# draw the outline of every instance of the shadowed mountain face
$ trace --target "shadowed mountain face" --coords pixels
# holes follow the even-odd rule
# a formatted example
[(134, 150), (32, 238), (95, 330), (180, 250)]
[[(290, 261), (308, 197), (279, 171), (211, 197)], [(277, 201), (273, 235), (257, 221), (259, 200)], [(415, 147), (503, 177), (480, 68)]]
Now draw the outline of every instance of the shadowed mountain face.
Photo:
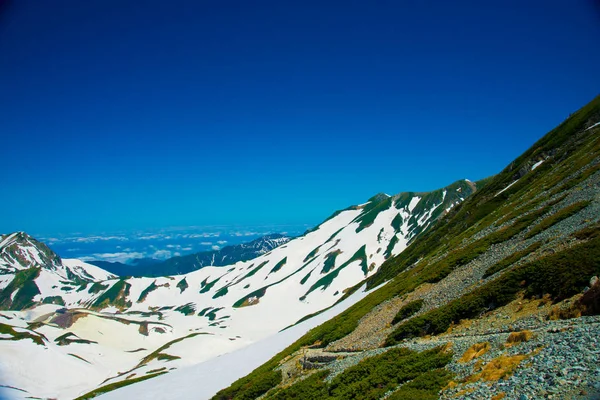
[(119, 276), (154, 277), (185, 274), (209, 266), (222, 266), (234, 264), (239, 261), (246, 261), (267, 253), (275, 248), (288, 242), (291, 238), (280, 234), (270, 234), (243, 244), (227, 246), (221, 249), (196, 253), (184, 256), (173, 257), (164, 261), (149, 259), (139, 259), (129, 264), (101, 261), (88, 262)]

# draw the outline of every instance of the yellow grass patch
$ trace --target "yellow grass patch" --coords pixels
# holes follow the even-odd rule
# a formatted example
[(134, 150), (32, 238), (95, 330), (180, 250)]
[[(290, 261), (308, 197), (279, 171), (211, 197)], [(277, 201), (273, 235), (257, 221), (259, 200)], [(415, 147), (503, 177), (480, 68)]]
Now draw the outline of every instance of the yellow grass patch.
[(505, 398), (506, 397), (506, 393), (505, 392), (501, 392), (491, 397), (491, 400), (500, 400)]
[(522, 330), (524, 331), (510, 333), (507, 339), (505, 346), (508, 347), (512, 346), (519, 343), (526, 342), (532, 339), (535, 335), (532, 331), (526, 330)]
[(462, 363), (466, 363), (472, 360), (481, 356), (490, 350), (491, 347), (489, 342), (484, 342), (480, 343), (477, 343), (471, 346), (463, 355), (458, 361)]
[(516, 355), (512, 356), (502, 355), (492, 360), (483, 367), (482, 371), (476, 374), (472, 375), (465, 380), (468, 382), (475, 382), (480, 380), (485, 381), (496, 381), (507, 376), (511, 375), (521, 362), (529, 356), (527, 355)]

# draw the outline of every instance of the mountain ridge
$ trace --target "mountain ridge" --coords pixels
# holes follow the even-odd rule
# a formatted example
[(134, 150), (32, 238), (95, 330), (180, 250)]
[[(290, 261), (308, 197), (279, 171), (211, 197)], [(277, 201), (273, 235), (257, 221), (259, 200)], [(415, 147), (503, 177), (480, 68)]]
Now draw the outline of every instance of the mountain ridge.
[[(434, 221), (470, 194), (474, 188), (464, 180), (453, 183), (446, 188), (417, 196), (407, 195), (398, 197), (376, 196), (365, 204), (341, 210), (306, 234), (291, 240), (254, 259), (220, 267), (207, 267), (182, 275), (134, 278), (118, 277), (90, 282), (67, 281), (49, 285), (35, 275), (36, 268), (28, 268), (28, 285), (37, 288), (26, 301), (10, 307), (14, 311), (0, 311), (0, 328), (25, 330), (42, 343), (27, 346), (41, 361), (29, 367), (28, 376), (37, 376), (36, 368), (51, 362), (70, 372), (66, 375), (50, 375), (53, 380), (42, 385), (24, 376), (10, 375), (15, 386), (39, 397), (76, 397), (102, 385), (126, 385), (144, 377), (198, 363), (266, 338), (306, 317), (319, 313), (348, 297), (365, 278), (373, 274), (384, 260), (404, 250), (413, 237), (427, 230)], [(10, 298), (14, 290), (5, 285), (10, 275), (6, 275), (1, 287), (4, 297)], [(43, 348), (69, 357), (50, 360)], [(10, 366), (20, 358), (17, 352), (8, 356)], [(75, 355), (88, 363), (72, 366)], [(131, 371), (126, 375), (114, 375), (114, 369)], [(11, 332), (13, 340), (25, 344)], [(110, 338), (119, 336), (118, 344)], [(85, 376), (77, 375), (85, 370)]]

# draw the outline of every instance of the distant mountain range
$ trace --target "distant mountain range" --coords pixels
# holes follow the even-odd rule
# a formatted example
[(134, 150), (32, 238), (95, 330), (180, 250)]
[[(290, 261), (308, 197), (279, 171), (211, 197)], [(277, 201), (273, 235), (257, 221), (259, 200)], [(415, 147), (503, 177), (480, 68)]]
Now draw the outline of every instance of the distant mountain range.
[(288, 242), (291, 238), (284, 235), (275, 233), (264, 236), (247, 243), (227, 246), (221, 249), (201, 252), (183, 256), (176, 256), (163, 261), (150, 258), (135, 259), (128, 264), (118, 262), (96, 261), (88, 261), (88, 262), (114, 274), (123, 277), (133, 276), (138, 277), (154, 277), (185, 274), (209, 266), (219, 266), (232, 265), (239, 261), (246, 261), (267, 253), (275, 248)]

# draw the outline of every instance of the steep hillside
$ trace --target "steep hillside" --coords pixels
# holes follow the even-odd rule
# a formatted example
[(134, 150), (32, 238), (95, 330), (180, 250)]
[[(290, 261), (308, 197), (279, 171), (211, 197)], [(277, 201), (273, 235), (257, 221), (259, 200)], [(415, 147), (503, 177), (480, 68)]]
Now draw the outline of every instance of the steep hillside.
[[(314, 329), (250, 374), (218, 393), (214, 399), (292, 398), (297, 399), (388, 398), (392, 399), (437, 398), (527, 398), (595, 396), (600, 380), (598, 341), (600, 334), (600, 284), (596, 278), (600, 271), (600, 102), (599, 96), (541, 139), (490, 181), (484, 188), (453, 209), (432, 229), (422, 235), (402, 253), (387, 260), (366, 282), (369, 289), (384, 285), (338, 316)], [(168, 379), (162, 379), (164, 389), (168, 389)]]
[(149, 262), (145, 259), (137, 260), (141, 263), (132, 265), (115, 262), (91, 261), (90, 263), (100, 267), (118, 276), (153, 277), (186, 274), (204, 267), (211, 266), (221, 266), (232, 265), (239, 261), (246, 261), (257, 257), (267, 253), (275, 248), (288, 242), (290, 238), (280, 234), (270, 234), (246, 243), (228, 246), (218, 250), (206, 251), (183, 256), (178, 256), (170, 258), (164, 261), (159, 261)]
[[(351, 296), (367, 278), (373, 276), (384, 261), (404, 251), (415, 238), (424, 233), (441, 217), (455, 208), (476, 190), (476, 184), (463, 179), (443, 189), (425, 193), (402, 193), (396, 196), (376, 195), (366, 203), (339, 211), (314, 229), (253, 259), (226, 266), (208, 266), (186, 274), (172, 276), (129, 278), (125, 277), (76, 282), (41, 283), (36, 273), (45, 274), (46, 267), (26, 269), (28, 276), (6, 275), (3, 296), (9, 299), (26, 282), (33, 282), (37, 293), (15, 307), (14, 302), (3, 309), (22, 310), (0, 312), (0, 323), (5, 336), (0, 341), (0, 350), (3, 355), (0, 368), (10, 386), (18, 389), (12, 395), (71, 398), (96, 389), (92, 394), (102, 392), (206, 361), (269, 337), (295, 324), (293, 340), (306, 331), (306, 325), (298, 322), (322, 311), (345, 299), (358, 299), (365, 294), (360, 289), (355, 298)], [(20, 361), (26, 354), (40, 361), (24, 366)], [(23, 335), (37, 338), (28, 341)]]

